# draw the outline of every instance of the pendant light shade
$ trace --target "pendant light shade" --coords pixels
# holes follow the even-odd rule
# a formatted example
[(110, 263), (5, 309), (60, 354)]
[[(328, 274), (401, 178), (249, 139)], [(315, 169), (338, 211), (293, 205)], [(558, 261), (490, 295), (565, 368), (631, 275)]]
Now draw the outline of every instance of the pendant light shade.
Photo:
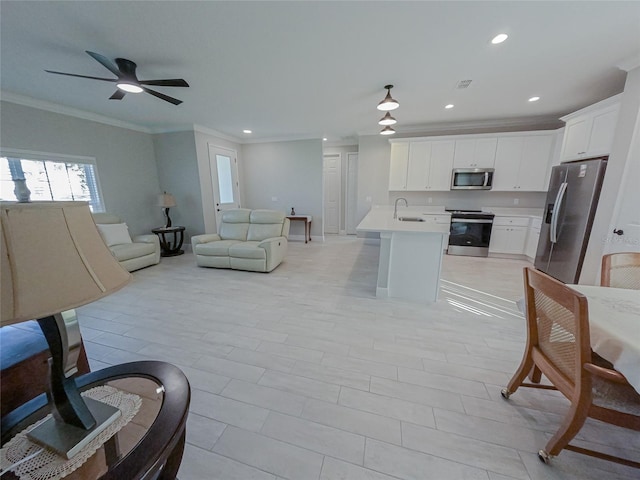
[(390, 91), (393, 85), (386, 85), (384, 88), (388, 90), (387, 94), (383, 101), (378, 104), (377, 109), (383, 111), (389, 111), (394, 110), (399, 107), (399, 103), (391, 97)]
[(392, 128), (390, 126), (386, 126), (380, 133), (382, 135), (391, 135), (396, 133), (396, 131)]
[(387, 125), (393, 125), (397, 123), (397, 120), (388, 112), (386, 112), (385, 116), (381, 119), (379, 120), (378, 124), (386, 126)]

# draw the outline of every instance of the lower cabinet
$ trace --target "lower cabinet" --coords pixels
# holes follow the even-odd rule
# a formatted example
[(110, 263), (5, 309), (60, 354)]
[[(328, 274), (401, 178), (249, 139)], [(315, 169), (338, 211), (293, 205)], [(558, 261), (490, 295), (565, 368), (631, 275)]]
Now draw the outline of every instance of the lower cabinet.
[(489, 249), (490, 253), (506, 254), (521, 255), (525, 254), (525, 248), (529, 226), (529, 218), (525, 217), (499, 217), (495, 216), (492, 228)]
[(541, 227), (541, 218), (534, 218), (528, 231), (526, 242), (525, 251), (525, 255), (530, 259), (534, 260), (537, 252), (537, 247), (540, 235)]

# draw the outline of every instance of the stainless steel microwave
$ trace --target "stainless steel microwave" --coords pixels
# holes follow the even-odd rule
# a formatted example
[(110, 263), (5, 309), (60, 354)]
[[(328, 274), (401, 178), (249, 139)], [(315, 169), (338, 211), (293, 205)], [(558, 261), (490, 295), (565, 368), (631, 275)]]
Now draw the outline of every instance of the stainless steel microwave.
[(490, 190), (492, 187), (494, 169), (490, 168), (457, 168), (452, 171), (451, 190)]

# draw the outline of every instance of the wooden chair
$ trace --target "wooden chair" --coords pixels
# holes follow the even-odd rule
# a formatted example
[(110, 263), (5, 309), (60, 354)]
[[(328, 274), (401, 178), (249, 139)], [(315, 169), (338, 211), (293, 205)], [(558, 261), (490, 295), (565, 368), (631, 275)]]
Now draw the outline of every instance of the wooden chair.
[[(528, 332), (526, 348), (521, 364), (506, 388), (502, 390), (502, 396), (507, 400), (520, 386), (558, 390), (572, 403), (559, 429), (539, 453), (539, 458), (545, 463), (565, 449), (640, 468), (640, 462), (625, 459), (568, 444), (582, 427), (587, 417), (634, 430), (640, 431), (640, 396), (628, 383), (623, 375), (595, 359), (600, 357), (592, 356), (590, 344), (587, 301), (586, 297), (549, 276), (529, 267), (524, 267), (524, 276), (527, 326)], [(545, 375), (553, 385), (540, 384), (541, 374)], [(532, 383), (523, 383), (528, 375)]]
[(601, 278), (601, 286), (620, 288), (640, 290), (640, 252), (636, 253), (630, 252), (623, 252), (604, 255), (602, 259)]

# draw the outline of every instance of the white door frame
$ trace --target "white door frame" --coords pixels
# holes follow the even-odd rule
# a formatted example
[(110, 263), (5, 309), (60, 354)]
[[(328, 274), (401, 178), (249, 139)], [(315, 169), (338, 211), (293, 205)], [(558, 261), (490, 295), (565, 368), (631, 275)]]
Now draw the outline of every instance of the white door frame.
[[(222, 211), (231, 208), (240, 208), (241, 204), (240, 199), (239, 179), (237, 161), (237, 153), (235, 150), (218, 146), (214, 144), (208, 143), (209, 164), (210, 172), (210, 178), (214, 204), (212, 205), (216, 223), (216, 229), (220, 224), (220, 216)], [(218, 154), (230, 157), (232, 159), (231, 168), (231, 172), (233, 184), (233, 202), (227, 205), (220, 205), (220, 195), (218, 179), (218, 173), (216, 157)]]
[[(358, 152), (346, 152), (346, 170), (345, 193), (345, 231), (347, 235), (356, 234), (357, 195)], [(354, 171), (353, 175), (350, 174), (352, 165), (354, 167)]]

